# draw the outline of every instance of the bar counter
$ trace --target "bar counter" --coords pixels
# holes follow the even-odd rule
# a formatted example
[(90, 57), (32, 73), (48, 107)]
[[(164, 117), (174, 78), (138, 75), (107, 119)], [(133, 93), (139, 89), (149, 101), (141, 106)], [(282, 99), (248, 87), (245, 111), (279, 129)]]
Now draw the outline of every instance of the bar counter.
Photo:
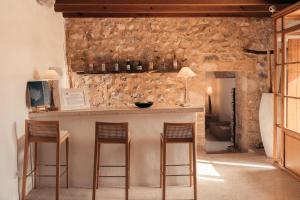
[[(163, 131), (163, 122), (174, 122), (178, 123), (191, 122), (197, 123), (197, 112), (204, 112), (204, 108), (200, 106), (182, 107), (178, 106), (168, 107), (154, 107), (143, 109), (133, 107), (111, 108), (102, 108), (87, 110), (57, 111), (34, 113), (29, 114), (29, 119), (42, 120), (59, 120), (61, 130), (66, 130), (70, 132), (70, 169), (69, 181), (71, 187), (92, 188), (93, 164), (95, 129), (95, 121), (106, 122), (129, 122), (129, 131), (131, 139), (131, 157), (130, 184), (134, 186), (143, 186), (158, 187), (160, 174), (160, 135)], [(124, 152), (124, 146), (120, 145), (110, 145), (108, 144), (101, 147), (101, 163), (107, 165), (121, 165), (125, 163)], [(172, 164), (183, 163), (188, 163), (188, 145), (180, 144), (176, 144), (167, 146), (168, 157), (167, 155), (167, 162)], [(39, 157), (40, 162), (45, 163), (52, 163), (55, 159), (55, 151), (47, 145), (42, 145)], [(124, 186), (124, 178), (116, 178), (108, 179), (103, 178), (100, 182), (102, 186)], [(112, 169), (101, 169), (101, 175), (112, 175), (117, 176), (124, 175), (124, 168), (114, 168)], [(189, 178), (177, 177), (170, 177), (167, 183), (173, 185), (189, 183)], [(169, 173), (174, 174), (180, 173), (183, 174), (188, 174), (188, 167), (181, 167), (174, 169), (170, 168)], [(40, 184), (46, 186), (53, 186), (55, 181), (50, 179), (41, 179)], [(41, 169), (41, 171), (53, 173), (50, 169)], [(62, 148), (62, 163), (64, 163), (64, 153)], [(62, 184), (64, 184), (64, 178), (62, 178)]]
[(100, 115), (114, 115), (135, 114), (156, 114), (177, 113), (184, 113), (199, 112), (203, 112), (203, 107), (198, 106), (198, 107), (193, 106), (187, 107), (176, 106), (170, 107), (157, 107), (143, 108), (143, 109), (133, 106), (131, 107), (122, 107), (110, 108), (106, 107), (94, 109), (85, 110), (81, 110), (59, 111), (42, 112), (34, 113), (30, 113), (29, 116), (32, 119), (43, 117), (49, 117), (70, 116), (81, 116)]

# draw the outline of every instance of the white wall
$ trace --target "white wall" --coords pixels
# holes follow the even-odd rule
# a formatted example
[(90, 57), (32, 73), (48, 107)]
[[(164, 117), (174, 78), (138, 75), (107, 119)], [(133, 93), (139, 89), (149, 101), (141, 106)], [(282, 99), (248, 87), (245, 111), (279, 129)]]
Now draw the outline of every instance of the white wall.
[[(27, 117), (27, 112), (25, 102), (25, 93), (26, 81), (32, 79), (35, 73), (43, 74), (51, 66), (65, 68), (65, 56), (64, 45), (65, 41), (64, 34), (64, 25), (62, 15), (54, 13), (53, 9), (38, 5), (35, 0), (1, 0), (0, 3), (0, 67), (1, 71), (0, 86), (0, 165), (0, 200), (18, 200), (16, 170), (17, 172), (16, 145), (15, 132), (17, 132), (20, 141), (24, 132), (24, 121)], [(22, 152), (18, 155), (23, 156)]]
[(219, 107), (218, 112), (220, 122), (221, 121), (231, 121), (232, 119), (232, 111), (233, 107), (232, 104), (232, 88), (235, 88), (235, 79), (233, 78), (218, 78), (220, 79), (216, 79), (218, 87), (219, 87), (219, 96), (218, 103), (217, 103)]

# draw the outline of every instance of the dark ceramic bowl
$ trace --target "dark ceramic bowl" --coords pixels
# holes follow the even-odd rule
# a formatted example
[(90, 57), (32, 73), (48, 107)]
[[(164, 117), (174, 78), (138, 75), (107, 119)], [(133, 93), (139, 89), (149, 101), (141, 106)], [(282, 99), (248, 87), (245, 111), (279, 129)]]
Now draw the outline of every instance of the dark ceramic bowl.
[(153, 104), (153, 102), (149, 102), (151, 101), (147, 102), (135, 102), (135, 105), (140, 108), (148, 108), (152, 106)]

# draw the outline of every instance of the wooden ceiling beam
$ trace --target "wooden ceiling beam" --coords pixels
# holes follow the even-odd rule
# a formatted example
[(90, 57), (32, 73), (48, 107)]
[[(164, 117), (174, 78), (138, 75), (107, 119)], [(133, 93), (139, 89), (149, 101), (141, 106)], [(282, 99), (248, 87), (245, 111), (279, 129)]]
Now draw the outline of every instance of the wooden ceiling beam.
[(279, 11), (290, 5), (285, 0), (284, 2), (277, 0), (201, 0), (203, 1), (197, 0), (56, 0), (55, 7), (54, 5), (55, 11), (64, 13), (65, 17), (81, 16), (83, 17), (88, 16), (95, 17), (100, 16), (105, 17), (120, 16), (124, 17), (157, 16), (178, 16), (233, 16), (256, 17), (270, 17), (269, 6), (274, 4)]
[[(76, 13), (80, 12), (89, 13), (89, 12), (96, 13), (124, 13), (125, 10), (128, 13), (186, 13), (212, 13), (216, 12), (221, 13), (229, 13), (244, 12), (246, 13), (251, 12), (255, 12), (259, 13), (262, 12), (269, 13), (268, 6), (226, 6), (228, 7), (220, 6), (176, 6), (174, 5), (166, 7), (162, 6), (147, 6), (133, 5), (129, 6), (119, 5), (108, 5), (110, 6), (96, 5), (92, 6), (88, 5), (81, 5), (75, 6), (67, 5), (63, 5), (58, 7), (58, 9), (65, 13)], [(286, 5), (281, 5), (277, 8), (284, 8)]]
[(270, 17), (269, 13), (217, 13), (63, 13), (63, 17), (68, 18), (114, 18), (137, 17), (141, 17), (145, 18), (150, 17), (163, 17), (161, 18), (168, 17)]
[(75, 4), (84, 5), (90, 4), (111, 5), (134, 5), (132, 4), (139, 5), (197, 5), (206, 6), (204, 5), (211, 6), (217, 5), (220, 6), (239, 6), (243, 5), (247, 6), (254, 5), (264, 5), (283, 4), (283, 3), (287, 4), (295, 2), (294, 0), (287, 0), (283, 1), (277, 0), (200, 0), (146, 0), (56, 0), (56, 4), (62, 4), (77, 5)]

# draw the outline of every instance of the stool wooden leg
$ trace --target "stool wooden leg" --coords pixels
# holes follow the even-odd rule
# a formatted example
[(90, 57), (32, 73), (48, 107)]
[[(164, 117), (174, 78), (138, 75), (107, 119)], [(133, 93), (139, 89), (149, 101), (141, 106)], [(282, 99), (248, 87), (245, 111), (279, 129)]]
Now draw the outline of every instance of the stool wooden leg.
[(128, 156), (128, 190), (130, 187), (130, 166), (131, 162), (130, 158), (131, 150), (131, 141), (129, 141), (129, 145)]
[(163, 142), (163, 190), (162, 197), (163, 195), (162, 199), (165, 200), (166, 198), (166, 144), (167, 143)]
[(160, 144), (160, 188), (162, 188), (162, 184), (163, 174), (163, 143), (161, 139)]
[(196, 143), (194, 142), (192, 146), (193, 146), (193, 175), (194, 181), (193, 179), (194, 187), (194, 199), (197, 200), (197, 156), (196, 147)]
[[(193, 164), (193, 156), (192, 158), (193, 152), (192, 145), (194, 144), (190, 143), (189, 144), (189, 171), (191, 175), (192, 175), (193, 171), (193, 166), (192, 168)], [(194, 176), (190, 176), (190, 185), (188, 186), (192, 187), (193, 183), (192, 185), (193, 181), (193, 177)]]
[(126, 173), (125, 177), (126, 175), (125, 180), (125, 199), (128, 200), (129, 182), (129, 178), (128, 180), (129, 174), (129, 159), (128, 155), (129, 151), (129, 145), (127, 142), (125, 145), (126, 150), (125, 148), (125, 161), (126, 159), (125, 168), (125, 175)]
[(22, 200), (25, 200), (26, 196), (26, 183), (27, 175), (28, 159), (28, 154), (29, 144), (27, 135), (25, 135), (25, 139), (24, 152), (23, 169), (22, 186)]
[(99, 183), (100, 179), (99, 181), (100, 169), (100, 154), (101, 144), (100, 143), (98, 144), (97, 155), (98, 155), (97, 160), (97, 167), (96, 182), (96, 188), (98, 189), (100, 184)]
[(96, 188), (97, 176), (96, 178), (97, 174), (97, 162), (98, 154), (97, 156), (98, 152), (98, 144), (96, 138), (95, 140), (94, 155), (94, 162), (93, 177), (93, 187), (92, 200), (95, 200), (96, 194)]
[(56, 200), (59, 200), (59, 196), (60, 184), (60, 143), (59, 140), (56, 144)]
[(29, 170), (31, 174), (31, 176), (30, 174), (31, 180), (32, 188), (34, 188), (34, 174), (31, 173), (34, 171), (34, 162), (32, 161), (33, 159), (32, 150), (32, 146), (30, 142), (29, 144), (29, 164), (30, 162), (29, 167), (30, 169)]
[(69, 138), (67, 138), (66, 141), (66, 188), (69, 188)]
[(38, 150), (38, 145), (36, 141), (34, 144), (34, 175), (33, 173), (34, 177), (34, 189), (38, 188), (37, 187), (37, 166)]

